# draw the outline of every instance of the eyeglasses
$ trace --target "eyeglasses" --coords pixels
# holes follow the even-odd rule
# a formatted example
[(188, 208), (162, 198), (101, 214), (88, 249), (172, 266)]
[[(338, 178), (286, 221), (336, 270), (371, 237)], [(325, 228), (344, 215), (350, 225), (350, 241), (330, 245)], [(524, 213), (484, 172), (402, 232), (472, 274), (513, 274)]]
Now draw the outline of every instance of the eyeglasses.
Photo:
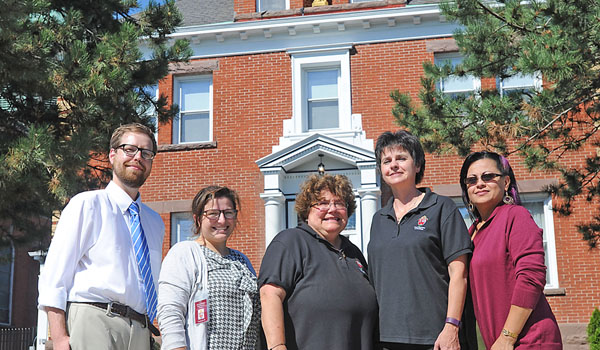
[(123, 144), (118, 146), (114, 149), (122, 149), (126, 156), (129, 157), (135, 157), (135, 155), (139, 152), (141, 152), (141, 157), (146, 160), (152, 160), (155, 156), (155, 152), (151, 150), (147, 149), (140, 148), (134, 145), (127, 144)]
[[(480, 176), (481, 180), (486, 183), (490, 182), (494, 180), (498, 177), (504, 176), (502, 174), (492, 173), (485, 173)], [(475, 176), (472, 176), (465, 178), (464, 183), (467, 185), (472, 186), (478, 183), (479, 177)]]
[(346, 203), (341, 201), (319, 201), (321, 202), (314, 203), (312, 206), (320, 211), (324, 212), (329, 210), (330, 209), (332, 205), (337, 210), (346, 210), (347, 208)]
[(227, 209), (223, 210), (211, 209), (212, 210), (207, 210), (202, 213), (210, 220), (218, 220), (222, 213), (226, 219), (231, 219), (236, 218), (238, 211), (234, 209)]

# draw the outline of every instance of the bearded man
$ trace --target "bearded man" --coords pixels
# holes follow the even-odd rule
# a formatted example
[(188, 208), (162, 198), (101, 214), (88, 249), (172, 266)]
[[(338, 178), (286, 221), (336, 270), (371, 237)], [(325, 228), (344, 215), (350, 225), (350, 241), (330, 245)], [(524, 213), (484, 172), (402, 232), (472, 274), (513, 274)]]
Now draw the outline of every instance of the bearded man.
[(39, 308), (47, 312), (54, 350), (79, 349), (149, 350), (150, 346), (151, 330), (158, 335), (152, 323), (156, 313), (156, 288), (162, 255), (162, 242), (164, 235), (164, 224), (158, 213), (141, 203), (139, 189), (150, 174), (154, 157), (157, 151), (156, 141), (151, 130), (140, 124), (128, 124), (117, 128), (111, 137), (109, 159), (113, 169), (112, 181), (102, 190), (83, 192), (73, 197), (63, 211), (51, 243), (39, 284)]

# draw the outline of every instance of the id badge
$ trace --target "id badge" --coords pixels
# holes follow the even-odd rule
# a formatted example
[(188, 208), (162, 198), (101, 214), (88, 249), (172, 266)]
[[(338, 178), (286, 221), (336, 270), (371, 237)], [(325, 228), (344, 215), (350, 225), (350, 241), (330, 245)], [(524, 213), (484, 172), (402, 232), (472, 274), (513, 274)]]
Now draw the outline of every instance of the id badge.
[(205, 299), (203, 300), (197, 301), (194, 303), (195, 315), (195, 324), (200, 324), (206, 322), (208, 319), (208, 311), (207, 300)]

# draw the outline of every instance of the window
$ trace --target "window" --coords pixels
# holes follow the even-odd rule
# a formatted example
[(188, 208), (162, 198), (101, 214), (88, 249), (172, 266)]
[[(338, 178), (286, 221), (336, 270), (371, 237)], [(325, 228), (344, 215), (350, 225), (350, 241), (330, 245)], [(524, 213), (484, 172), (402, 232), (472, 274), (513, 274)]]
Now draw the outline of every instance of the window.
[(194, 234), (194, 226), (192, 214), (189, 212), (184, 212), (180, 213), (171, 213), (171, 246), (179, 242), (188, 240), (193, 239), (192, 237)]
[[(148, 116), (151, 120), (155, 128), (155, 137), (158, 141), (158, 121), (157, 114), (156, 110), (152, 104), (149, 108), (144, 111), (141, 111), (140, 113)], [(149, 96), (152, 100), (157, 101), (159, 97), (158, 84), (153, 84), (155, 85), (146, 86), (143, 90), (147, 96)]]
[(12, 289), (13, 263), (14, 254), (12, 247), (0, 248), (0, 324), (10, 324), (11, 300)]
[(257, 12), (259, 12), (271, 10), (271, 11), (278, 10), (284, 10), (289, 8), (289, 0), (257, 0), (256, 8), (257, 6)]
[[(452, 76), (442, 79), (438, 83), (438, 89), (444, 93), (453, 96), (467, 94), (480, 89), (481, 85), (481, 79), (468, 75), (462, 77)], [(462, 56), (457, 53), (444, 53), (442, 54), (436, 54), (434, 60), (436, 65), (440, 66), (442, 65), (449, 64), (454, 67), (462, 62)]]
[(323, 133), (345, 130), (352, 130), (349, 47), (341, 49), (334, 49), (321, 52), (305, 52), (301, 50), (290, 52), (292, 57), (293, 112), (293, 134), (299, 134), (317, 131)]
[(178, 116), (173, 122), (173, 143), (181, 143), (204, 142), (212, 141), (212, 76), (205, 76), (199, 77), (180, 78), (175, 81), (174, 101), (178, 104), (180, 110)]
[(308, 130), (338, 128), (339, 126), (338, 89), (339, 71), (338, 67), (333, 69), (319, 70), (306, 70), (306, 96), (308, 120)]
[(512, 93), (517, 93), (521, 95), (527, 92), (532, 92), (535, 90), (541, 90), (542, 80), (539, 74), (532, 74), (524, 75), (520, 73), (505, 79), (497, 79), (497, 88), (501, 95), (501, 97)]
[[(543, 229), (543, 240), (545, 255), (545, 263), (547, 268), (546, 277), (546, 289), (554, 289), (559, 287), (558, 280), (554, 231), (553, 217), (551, 197), (544, 193), (535, 193), (531, 194), (521, 194), (522, 205), (529, 210), (534, 220), (539, 227)], [(455, 199), (466, 225), (470, 227), (472, 223), (467, 210), (462, 202), (460, 198)]]

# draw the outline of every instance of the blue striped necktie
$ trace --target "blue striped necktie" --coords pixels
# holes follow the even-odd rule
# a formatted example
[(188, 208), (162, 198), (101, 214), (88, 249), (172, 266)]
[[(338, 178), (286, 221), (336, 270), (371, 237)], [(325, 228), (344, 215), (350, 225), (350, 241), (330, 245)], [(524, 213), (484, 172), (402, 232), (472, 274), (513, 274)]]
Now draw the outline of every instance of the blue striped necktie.
[(157, 305), (157, 295), (153, 279), (149, 256), (149, 251), (145, 235), (140, 221), (138, 204), (133, 201), (129, 208), (131, 228), (131, 236), (134, 250), (140, 274), (142, 277), (144, 284), (147, 312), (151, 323), (153, 321), (156, 315)]

